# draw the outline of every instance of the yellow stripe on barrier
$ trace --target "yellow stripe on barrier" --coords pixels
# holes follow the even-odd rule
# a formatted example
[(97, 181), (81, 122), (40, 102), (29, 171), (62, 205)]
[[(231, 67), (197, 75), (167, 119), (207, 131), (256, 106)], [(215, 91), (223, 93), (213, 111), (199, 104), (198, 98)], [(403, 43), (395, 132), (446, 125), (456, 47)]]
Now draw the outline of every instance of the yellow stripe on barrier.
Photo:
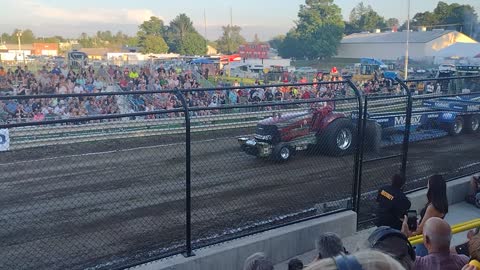
[[(479, 227), (480, 227), (480, 218), (476, 219), (474, 219), (469, 221), (453, 225), (452, 228), (452, 234), (454, 234), (462, 232)], [(423, 235), (417, 235), (409, 238), (410, 244), (415, 245), (423, 243)]]

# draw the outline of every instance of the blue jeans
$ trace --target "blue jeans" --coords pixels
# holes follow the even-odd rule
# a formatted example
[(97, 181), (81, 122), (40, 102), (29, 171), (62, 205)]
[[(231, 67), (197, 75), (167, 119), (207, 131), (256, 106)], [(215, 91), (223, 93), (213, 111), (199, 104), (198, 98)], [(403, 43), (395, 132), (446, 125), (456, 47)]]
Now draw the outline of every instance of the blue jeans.
[(428, 255), (428, 251), (425, 246), (424, 244), (419, 244), (415, 246), (415, 252), (417, 256), (423, 257), (427, 255)]

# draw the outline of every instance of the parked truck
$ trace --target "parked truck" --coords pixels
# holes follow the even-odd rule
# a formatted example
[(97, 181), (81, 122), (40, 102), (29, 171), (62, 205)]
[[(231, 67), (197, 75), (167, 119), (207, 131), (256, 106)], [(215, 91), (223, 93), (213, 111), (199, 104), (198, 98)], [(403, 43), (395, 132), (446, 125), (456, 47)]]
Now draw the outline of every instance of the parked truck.
[[(317, 108), (306, 111), (281, 115), (277, 114), (258, 123), (254, 136), (250, 138), (242, 137), (238, 139), (241, 148), (245, 153), (262, 158), (269, 158), (280, 161), (287, 161), (298, 151), (313, 149), (332, 156), (340, 156), (352, 153), (357, 142), (357, 127), (358, 117), (357, 113), (347, 114), (334, 111), (333, 106), (326, 106), (321, 108)], [(480, 95), (468, 95), (470, 96), (445, 99), (439, 98), (434, 98), (423, 101), (422, 107), (414, 109), (411, 118), (411, 129), (410, 141), (418, 141), (439, 138), (449, 135), (456, 136), (464, 132), (475, 133), (479, 131), (480, 121)], [(368, 115), (365, 132), (365, 145), (367, 150), (377, 150), (383, 147), (403, 143), (405, 129), (407, 117), (405, 112), (388, 112)]]

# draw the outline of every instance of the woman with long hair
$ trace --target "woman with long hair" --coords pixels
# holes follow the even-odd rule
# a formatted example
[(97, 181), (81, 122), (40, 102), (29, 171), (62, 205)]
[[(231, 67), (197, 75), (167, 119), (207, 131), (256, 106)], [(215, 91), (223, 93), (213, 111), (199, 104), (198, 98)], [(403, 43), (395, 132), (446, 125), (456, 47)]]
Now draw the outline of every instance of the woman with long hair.
[[(448, 201), (446, 189), (446, 183), (441, 175), (434, 175), (429, 178), (427, 188), (428, 188), (427, 195), (427, 202), (423, 209), (421, 210), (420, 214), (421, 218), (418, 225), (417, 229), (412, 235), (419, 235), (423, 233), (423, 228), (427, 220), (432, 217), (444, 218), (448, 212)], [(416, 252), (418, 256), (425, 256), (429, 253), (423, 244), (416, 245)]]

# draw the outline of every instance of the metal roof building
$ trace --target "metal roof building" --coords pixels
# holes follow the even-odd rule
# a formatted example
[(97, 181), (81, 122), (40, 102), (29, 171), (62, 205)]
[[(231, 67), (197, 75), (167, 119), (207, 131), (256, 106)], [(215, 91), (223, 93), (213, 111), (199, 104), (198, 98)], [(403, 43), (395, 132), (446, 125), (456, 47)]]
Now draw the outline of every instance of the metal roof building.
[[(366, 57), (387, 60), (396, 60), (405, 56), (406, 49), (407, 31), (403, 32), (360, 33), (346, 36), (342, 39), (341, 43), (338, 49), (337, 57), (342, 58), (361, 58)], [(431, 31), (426, 31), (410, 32), (409, 43), (409, 57), (418, 60), (432, 60), (438, 51), (458, 42), (467, 43), (478, 43), (475, 40), (460, 32), (448, 30), (435, 30)]]

